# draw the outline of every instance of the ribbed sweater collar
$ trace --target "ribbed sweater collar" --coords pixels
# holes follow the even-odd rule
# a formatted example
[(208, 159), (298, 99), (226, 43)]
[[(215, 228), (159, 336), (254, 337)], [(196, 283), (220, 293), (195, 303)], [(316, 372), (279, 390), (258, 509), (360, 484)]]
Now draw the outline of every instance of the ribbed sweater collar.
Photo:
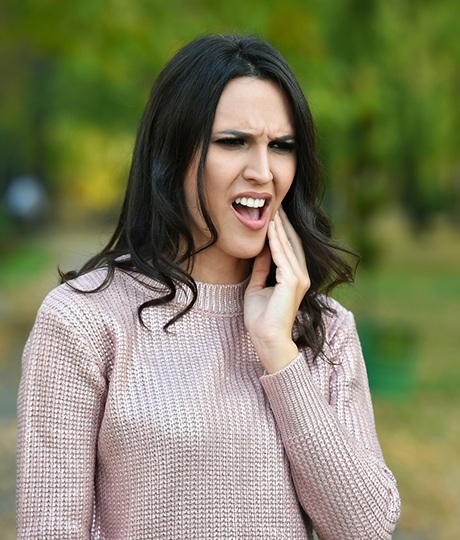
[[(200, 282), (196, 282), (198, 295), (194, 305), (194, 309), (202, 310), (220, 314), (234, 314), (243, 312), (244, 294), (249, 278), (238, 284), (213, 284)], [(187, 287), (179, 288), (178, 286), (174, 303), (182, 305), (188, 304), (192, 298), (191, 292)]]
[[(235, 284), (215, 284), (200, 282), (196, 281), (197, 291), (197, 298), (195, 303), (193, 309), (219, 314), (235, 314), (243, 312), (244, 296), (245, 290), (249, 282), (250, 276), (242, 282)], [(163, 285), (156, 281), (144, 275), (136, 274), (132, 283), (137, 287), (157, 290), (157, 294), (163, 290), (166, 292)], [(189, 304), (193, 296), (189, 288), (184, 285), (176, 284), (176, 295), (174, 300), (170, 303), (183, 306)]]

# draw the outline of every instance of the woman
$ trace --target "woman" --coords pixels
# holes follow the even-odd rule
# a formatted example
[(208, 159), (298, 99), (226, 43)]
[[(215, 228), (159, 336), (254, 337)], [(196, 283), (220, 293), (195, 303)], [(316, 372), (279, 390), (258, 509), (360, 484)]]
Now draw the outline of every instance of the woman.
[(376, 436), (365, 368), (351, 313), (323, 294), (339, 283), (351, 281), (353, 273), (331, 241), (331, 224), (319, 206), (321, 186), (311, 115), (301, 89), (286, 62), (271, 45), (255, 37), (205, 36), (184, 47), (165, 68), (155, 83), (138, 133), (126, 196), (118, 225), (110, 244), (78, 272), (64, 276), (65, 283), (50, 293), (42, 306), (25, 350), (19, 401), (18, 489), (18, 538), (76, 539), (215, 538), (311, 539), (315, 529), (323, 540), (390, 538), (399, 515), (399, 497), (394, 478), (385, 465)]

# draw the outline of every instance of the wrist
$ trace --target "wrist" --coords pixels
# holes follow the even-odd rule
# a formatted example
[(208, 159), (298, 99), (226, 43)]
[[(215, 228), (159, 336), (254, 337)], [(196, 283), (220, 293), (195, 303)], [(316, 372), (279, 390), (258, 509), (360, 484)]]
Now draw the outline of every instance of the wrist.
[(259, 350), (255, 347), (260, 359), (267, 373), (271, 374), (281, 370), (291, 363), (298, 355), (299, 351), (295, 343), (291, 340), (284, 343), (273, 345), (264, 344)]

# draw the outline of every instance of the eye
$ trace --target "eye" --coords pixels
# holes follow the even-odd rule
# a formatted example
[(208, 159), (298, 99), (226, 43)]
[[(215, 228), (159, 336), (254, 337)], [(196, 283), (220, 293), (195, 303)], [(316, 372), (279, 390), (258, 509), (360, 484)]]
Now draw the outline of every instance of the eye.
[(293, 141), (275, 141), (277, 140), (270, 142), (269, 147), (280, 152), (286, 152), (286, 153), (295, 151), (297, 147), (296, 143)]
[(229, 137), (225, 137), (227, 138), (219, 138), (214, 142), (220, 145), (232, 148), (242, 147), (245, 143), (245, 140), (241, 138)]

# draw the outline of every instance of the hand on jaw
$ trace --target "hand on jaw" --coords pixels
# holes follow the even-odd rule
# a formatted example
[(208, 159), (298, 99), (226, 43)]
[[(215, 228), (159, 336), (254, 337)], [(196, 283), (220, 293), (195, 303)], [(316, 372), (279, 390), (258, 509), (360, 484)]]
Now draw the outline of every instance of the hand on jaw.
[[(292, 339), (292, 329), (301, 301), (311, 285), (303, 249), (300, 239), (288, 219), (281, 207), (268, 229), (268, 239), (269, 243), (255, 259), (252, 274), (245, 295), (244, 311), (245, 323), (253, 344), (267, 372), (273, 373), (288, 365), (298, 354), (298, 349)], [(276, 286), (267, 287), (266, 282), (272, 259), (276, 266)]]

